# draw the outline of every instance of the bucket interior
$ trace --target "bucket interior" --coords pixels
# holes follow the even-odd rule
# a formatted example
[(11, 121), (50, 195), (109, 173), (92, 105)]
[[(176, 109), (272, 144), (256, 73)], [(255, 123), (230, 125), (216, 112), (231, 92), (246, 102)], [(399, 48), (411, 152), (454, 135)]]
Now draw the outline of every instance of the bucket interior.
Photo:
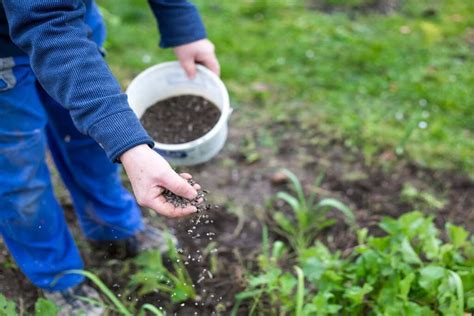
[(184, 71), (178, 63), (172, 62), (150, 68), (142, 73), (134, 79), (127, 90), (129, 103), (135, 113), (139, 118), (143, 115), (147, 108), (164, 99), (185, 94), (189, 94), (201, 96), (207, 99), (213, 103), (223, 112), (228, 109), (223, 108), (226, 104), (227, 94), (218, 81), (209, 75), (207, 70), (202, 70), (200, 65), (195, 78), (189, 81)]

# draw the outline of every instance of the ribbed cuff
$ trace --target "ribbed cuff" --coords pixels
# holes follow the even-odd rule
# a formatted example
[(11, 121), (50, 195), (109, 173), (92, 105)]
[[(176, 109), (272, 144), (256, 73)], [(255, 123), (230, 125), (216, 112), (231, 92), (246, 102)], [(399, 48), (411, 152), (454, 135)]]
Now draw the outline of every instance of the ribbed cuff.
[(146, 144), (153, 148), (154, 142), (149, 136), (140, 123), (134, 112), (130, 109), (110, 115), (97, 122), (89, 129), (88, 134), (99, 143), (99, 145), (103, 148), (110, 160), (114, 162), (118, 162), (118, 158), (126, 151), (134, 147), (142, 144)]
[(185, 9), (173, 11), (171, 10), (165, 12), (155, 11), (161, 36), (160, 47), (165, 48), (174, 47), (190, 43), (202, 39), (207, 38), (207, 34), (205, 28), (198, 11), (194, 6), (190, 6)]

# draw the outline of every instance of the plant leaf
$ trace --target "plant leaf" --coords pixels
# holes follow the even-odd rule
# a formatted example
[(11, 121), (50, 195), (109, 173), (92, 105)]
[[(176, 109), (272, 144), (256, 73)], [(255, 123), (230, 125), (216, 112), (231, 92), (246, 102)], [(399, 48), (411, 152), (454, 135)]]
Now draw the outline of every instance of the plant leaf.
[(408, 300), (408, 295), (410, 291), (412, 282), (415, 278), (415, 273), (411, 272), (413, 273), (408, 274), (406, 277), (401, 280), (399, 284), (400, 288), (400, 296), (406, 303)]
[(306, 202), (303, 188), (301, 184), (296, 175), (289, 170), (287, 169), (283, 169), (282, 171), (289, 179), (293, 188), (293, 189), (297, 195), (299, 201), (302, 205), (303, 207)]
[(297, 287), (296, 300), (296, 311), (295, 315), (298, 316), (303, 316), (304, 296), (304, 289), (305, 291), (304, 282), (304, 274), (302, 269), (297, 266), (294, 267), (294, 268), (297, 274), (298, 283)]
[(296, 198), (285, 192), (278, 192), (276, 195), (277, 198), (282, 200), (289, 204), (292, 208), (295, 213), (302, 211), (302, 206)]
[(276, 259), (276, 260), (280, 259), (286, 250), (286, 246), (285, 245), (282, 241), (278, 240), (273, 243), (272, 252), (272, 258)]
[(253, 298), (262, 292), (264, 290), (258, 289), (257, 290), (253, 290), (241, 292), (236, 295), (236, 300), (240, 300), (239, 301), (251, 298)]
[(403, 258), (405, 262), (413, 264), (421, 264), (422, 262), (418, 255), (416, 253), (412, 246), (407, 238), (403, 238), (403, 239), (400, 246), (400, 250)]
[(1, 294), (0, 295), (0, 316), (15, 316), (17, 315), (16, 308), (16, 304), (12, 301), (8, 300), (6, 297)]
[(273, 218), (283, 231), (284, 231), (291, 236), (288, 237), (291, 237), (296, 233), (295, 226), (282, 212), (277, 212), (273, 214)]
[(154, 306), (150, 304), (143, 304), (140, 309), (139, 316), (144, 316), (146, 315), (146, 311), (148, 311), (152, 313), (156, 316), (164, 316), (165, 314), (159, 310), (159, 309)]
[(466, 243), (467, 239), (469, 236), (469, 234), (464, 228), (453, 225), (449, 223), (446, 226), (447, 232), (450, 240), (456, 249), (460, 248), (461, 247)]
[(446, 274), (446, 270), (442, 267), (430, 265), (425, 267), (420, 270), (420, 274), (419, 285), (427, 291), (431, 293), (433, 293), (437, 287), (437, 286), (440, 282), (442, 278), (444, 278)]
[(449, 271), (449, 279), (450, 285), (452, 285), (455, 289), (457, 297), (457, 301), (458, 311), (459, 315), (462, 315), (464, 310), (464, 293), (463, 284), (461, 280), (461, 279), (457, 273), (453, 271)]
[(347, 224), (353, 228), (357, 227), (357, 224), (355, 220), (355, 217), (352, 211), (343, 203), (335, 199), (328, 198), (321, 200), (316, 206), (316, 208), (330, 207), (335, 209), (341, 212), (345, 217)]
[(58, 307), (52, 302), (48, 300), (42, 299), (44, 298), (39, 298), (35, 304), (35, 316), (56, 316), (58, 312)]
[(347, 289), (346, 290), (344, 296), (351, 300), (353, 303), (357, 305), (362, 303), (366, 294), (370, 293), (373, 289), (373, 288), (370, 284), (366, 283), (362, 286), (364, 287), (357, 286), (353, 286)]
[(92, 281), (110, 301), (113, 303), (120, 313), (127, 316), (133, 316), (127, 309), (107, 286), (94, 274), (88, 271), (80, 270), (68, 270), (63, 273), (55, 279), (56, 283), (62, 275), (67, 274), (77, 274), (82, 275), (86, 277)]

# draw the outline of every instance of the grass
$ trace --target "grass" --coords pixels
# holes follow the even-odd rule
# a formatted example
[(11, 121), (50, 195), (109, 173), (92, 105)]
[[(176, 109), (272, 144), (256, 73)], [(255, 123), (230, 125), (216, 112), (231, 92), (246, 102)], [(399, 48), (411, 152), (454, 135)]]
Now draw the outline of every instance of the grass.
[[(235, 123), (252, 125), (271, 120), (282, 121), (296, 117), (302, 124), (344, 137), (347, 145), (362, 150), (369, 164), (381, 151), (389, 151), (408, 157), (423, 165), (444, 169), (457, 169), (473, 175), (474, 129), (474, 55), (473, 51), (474, 2), (459, 0), (433, 1), (405, 1), (399, 12), (388, 16), (373, 13), (351, 16), (344, 13), (328, 14), (308, 9), (308, 0), (281, 0), (211, 1), (197, 0), (210, 37), (215, 42), (222, 67), (222, 76), (230, 91), (234, 107), (242, 114), (241, 122)], [(124, 85), (139, 72), (151, 64), (173, 59), (171, 52), (157, 50), (158, 36), (152, 15), (145, 0), (124, 0), (119, 3), (108, 0), (100, 0), (109, 27), (108, 58), (113, 70)]]

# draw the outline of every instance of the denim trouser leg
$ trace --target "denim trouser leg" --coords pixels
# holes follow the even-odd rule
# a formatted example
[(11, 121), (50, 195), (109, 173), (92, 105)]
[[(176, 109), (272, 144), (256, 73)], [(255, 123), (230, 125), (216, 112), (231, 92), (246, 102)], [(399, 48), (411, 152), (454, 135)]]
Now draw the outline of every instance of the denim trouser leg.
[(68, 113), (45, 93), (35, 78), (26, 57), (15, 59), (16, 66), (12, 69), (16, 83), (4, 89), (0, 88), (0, 231), (10, 252), (25, 275), (37, 286), (45, 289), (58, 290), (78, 284), (84, 278), (76, 275), (66, 275), (52, 287), (51, 283), (60, 272), (71, 269), (83, 269), (83, 264), (76, 246), (69, 232), (64, 219), (63, 211), (54, 197), (48, 169), (45, 162), (45, 147), (47, 142), (59, 172), (71, 194), (81, 227), (88, 238), (98, 240), (109, 240), (126, 238), (143, 227), (139, 209), (132, 197), (121, 185), (117, 166), (109, 161), (101, 148), (92, 139), (79, 133), (75, 128)]
[[(17, 65), (13, 69), (16, 84), (5, 85), (0, 92), (0, 232), (10, 252), (24, 274), (38, 287), (51, 290), (59, 290), (80, 283), (83, 278), (77, 275), (68, 275), (62, 278), (53, 287), (51, 284), (57, 275), (66, 270), (83, 268), (82, 260), (66, 225), (62, 210), (54, 197), (47, 166), (45, 162), (46, 136), (45, 126), (48, 121), (35, 87), (35, 79), (28, 65)], [(4, 67), (3, 73), (13, 71)], [(27, 60), (16, 60), (17, 64)]]

